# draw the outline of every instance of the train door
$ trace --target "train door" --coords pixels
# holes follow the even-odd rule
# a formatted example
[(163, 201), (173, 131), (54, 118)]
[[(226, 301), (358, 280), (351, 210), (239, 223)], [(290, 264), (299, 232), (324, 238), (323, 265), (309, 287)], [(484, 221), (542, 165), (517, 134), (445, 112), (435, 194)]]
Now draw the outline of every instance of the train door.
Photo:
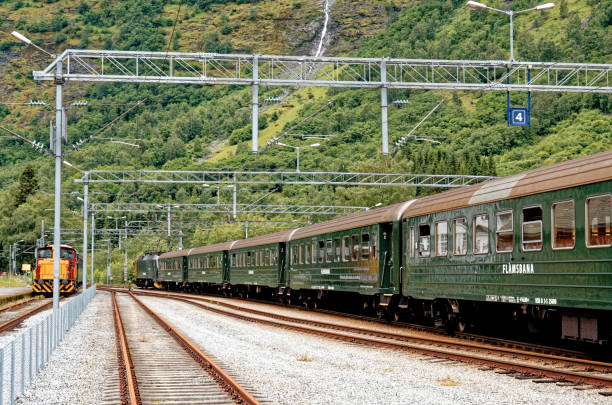
[(384, 291), (390, 288), (393, 282), (393, 225), (392, 223), (384, 223), (379, 225), (379, 230), (378, 234), (379, 242), (379, 273), (380, 289)]
[(279, 286), (287, 286), (287, 277), (286, 254), (286, 243), (279, 243), (278, 251), (279, 257), (278, 263), (279, 269)]
[(223, 283), (229, 283), (230, 267), (229, 251), (223, 251), (222, 262), (222, 279)]

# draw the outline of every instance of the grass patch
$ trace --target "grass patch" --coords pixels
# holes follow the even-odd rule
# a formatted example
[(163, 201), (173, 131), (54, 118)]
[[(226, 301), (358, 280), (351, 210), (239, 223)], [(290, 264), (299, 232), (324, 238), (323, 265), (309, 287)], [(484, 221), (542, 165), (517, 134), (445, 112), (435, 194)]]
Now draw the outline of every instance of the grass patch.
[(438, 382), (441, 386), (456, 386), (460, 384), (460, 382), (452, 379), (448, 376), (446, 378), (437, 380)]
[(306, 352), (302, 354), (297, 358), (297, 361), (304, 362), (311, 362), (312, 360), (311, 356), (310, 358), (307, 352)]
[(25, 287), (30, 285), (31, 281), (28, 276), (17, 276), (13, 275), (9, 277), (8, 275), (0, 276), (0, 287)]

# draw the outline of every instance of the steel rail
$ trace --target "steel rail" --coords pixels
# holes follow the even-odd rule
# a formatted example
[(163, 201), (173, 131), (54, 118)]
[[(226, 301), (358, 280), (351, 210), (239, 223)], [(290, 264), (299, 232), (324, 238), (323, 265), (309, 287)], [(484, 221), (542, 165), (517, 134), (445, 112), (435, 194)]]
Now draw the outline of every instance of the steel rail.
[[(116, 299), (115, 292), (111, 292), (111, 297), (113, 308), (116, 336), (120, 350), (118, 354), (120, 354), (119, 358), (120, 366), (124, 374), (124, 379), (120, 378), (125, 385), (122, 389), (122, 395), (126, 394), (126, 399), (129, 399), (129, 405), (140, 405), (141, 403), (139, 396), (138, 383), (135, 376), (133, 364), (127, 342), (127, 338)], [(127, 394), (123, 391), (127, 389)]]
[(143, 303), (131, 292), (128, 294), (165, 330), (200, 364), (202, 365), (205, 370), (223, 386), (227, 387), (232, 392), (232, 396), (238, 402), (253, 405), (260, 405), (259, 401), (255, 398), (245, 389), (196, 346), (176, 329)]
[[(567, 369), (563, 369), (500, 357), (493, 358), (472, 352), (458, 352), (456, 348), (461, 347), (465, 350), (472, 350), (477, 349), (487, 352), (497, 351), (512, 354), (535, 357), (539, 360), (544, 359), (566, 363), (580, 362), (581, 367), (586, 364), (607, 368), (603, 373), (612, 373), (612, 364), (540, 354), (493, 347), (470, 344), (454, 343), (442, 340), (413, 338), (413, 342), (397, 341), (395, 337), (383, 332), (377, 332), (378, 336), (371, 337), (372, 331), (363, 331), (358, 328), (354, 328), (347, 334), (323, 328), (329, 327), (318, 326), (314, 327), (302, 326), (294, 323), (306, 323), (310, 321), (299, 319), (294, 319), (290, 321), (280, 321), (263, 319), (215, 308), (185, 299), (178, 299), (208, 311), (248, 321), (339, 340), (394, 349), (404, 350), (429, 356), (499, 368), (512, 372), (541, 377), (546, 377), (561, 381), (570, 381), (581, 384), (590, 384), (596, 386), (612, 387), (612, 377), (605, 375), (590, 375), (583, 372)], [(163, 298), (178, 300), (172, 295)], [(445, 348), (438, 345), (455, 346)], [(271, 314), (266, 314), (267, 317), (274, 318)], [(217, 301), (212, 305), (219, 305)], [(156, 293), (154, 296), (161, 297)], [(424, 347), (425, 343), (430, 346)]]
[[(19, 316), (15, 318), (0, 324), (0, 332), (5, 332), (11, 330), (15, 328), (19, 325), (26, 319), (36, 314), (52, 307), (53, 304), (52, 300), (48, 302), (34, 308)], [(17, 304), (16, 306), (24, 305), (32, 301), (27, 301), (29, 302)]]
[[(424, 341), (434, 344), (442, 343), (447, 344), (455, 344), (455, 343), (444, 338), (440, 339), (427, 337), (416, 337), (404, 334), (388, 332), (381, 332), (377, 330), (338, 325), (332, 323), (319, 321), (309, 320), (283, 315), (270, 313), (265, 311), (259, 310), (204, 297), (189, 297), (166, 294), (165, 297), (172, 299), (190, 303), (193, 300), (203, 301), (209, 304), (226, 307), (233, 310), (240, 311), (279, 320), (286, 322), (297, 322), (321, 328), (325, 328), (369, 335), (379, 337), (389, 338), (400, 341)], [(507, 354), (526, 355), (539, 358), (545, 360), (553, 360), (569, 362), (579, 366), (590, 367), (602, 367), (608, 370), (612, 370), (612, 364), (608, 363), (578, 358), (570, 358), (546, 353), (534, 352), (503, 347), (487, 346), (488, 350)], [(477, 349), (482, 349), (483, 345), (471, 342), (457, 343), (459, 347), (465, 347)], [(139, 290), (136, 294), (145, 294), (147, 293)], [(194, 304), (201, 307), (201, 304), (195, 303)]]
[(6, 307), (0, 309), (0, 313), (5, 312), (12, 310), (14, 310), (26, 305), (39, 299), (35, 297), (31, 298), (29, 298), (23, 301), (18, 302), (10, 305)]

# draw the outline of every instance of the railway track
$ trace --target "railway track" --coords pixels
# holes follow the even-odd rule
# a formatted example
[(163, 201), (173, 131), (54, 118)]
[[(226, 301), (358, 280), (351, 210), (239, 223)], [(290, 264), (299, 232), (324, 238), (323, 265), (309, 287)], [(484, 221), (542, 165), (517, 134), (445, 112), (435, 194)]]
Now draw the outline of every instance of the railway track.
[[(223, 299), (218, 301), (215, 295), (204, 295), (175, 292), (148, 290), (139, 289), (133, 291), (136, 293), (142, 293), (165, 296), (166, 295), (178, 296), (191, 299), (231, 306), (223, 301), (233, 299), (250, 303), (256, 303), (294, 309), (301, 311), (305, 311), (346, 318), (358, 321), (387, 326), (396, 326), (404, 329), (408, 331), (422, 332), (445, 337), (449, 336), (447, 332), (439, 328), (417, 324), (393, 321), (389, 321), (365, 315), (360, 315), (324, 309), (316, 309), (306, 308), (300, 305), (281, 304), (281, 303), (250, 298), (228, 297), (218, 297)], [(511, 348), (524, 351), (554, 355), (564, 357), (590, 359), (589, 354), (585, 352), (521, 341), (512, 340), (476, 334), (455, 332), (452, 337), (468, 341), (495, 346)], [(235, 309), (242, 309), (244, 306), (235, 305)]]
[(224, 404), (228, 403), (259, 404), (258, 400), (173, 327), (151, 310), (133, 295), (122, 294), (118, 296), (112, 291), (112, 297), (118, 353), (119, 382), (118, 387), (120, 402), (115, 398), (106, 403), (139, 404), (169, 403), (176, 404)]
[(579, 389), (600, 389), (602, 395), (612, 395), (612, 363), (608, 363), (573, 357), (569, 357), (535, 351), (527, 351), (515, 348), (467, 341), (444, 336), (412, 336), (408, 333), (394, 333), (380, 330), (376, 328), (354, 327), (277, 314), (271, 314), (265, 311), (232, 304), (211, 298), (169, 293), (156, 293), (137, 291), (137, 295), (163, 297), (187, 303), (208, 311), (252, 322), (350, 342), (413, 352), (439, 359), (472, 363), (499, 373), (512, 375), (521, 379), (531, 379), (539, 383), (553, 383), (575, 387)]
[[(0, 323), (0, 333), (12, 330), (18, 327), (26, 319), (38, 313), (51, 308), (53, 304), (52, 299), (42, 299), (42, 300), (33, 298), (23, 302), (18, 303), (9, 307), (2, 309), (0, 313), (4, 314), (4, 313), (17, 310), (18, 312), (12, 318)], [(23, 307), (29, 306), (36, 301), (42, 301), (41, 305), (35, 305), (31, 308), (27, 309)]]

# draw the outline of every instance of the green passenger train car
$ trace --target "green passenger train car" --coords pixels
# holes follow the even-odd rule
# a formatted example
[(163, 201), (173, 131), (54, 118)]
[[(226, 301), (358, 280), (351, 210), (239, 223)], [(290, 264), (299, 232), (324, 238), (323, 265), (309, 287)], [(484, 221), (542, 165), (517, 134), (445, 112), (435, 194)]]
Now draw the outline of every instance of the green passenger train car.
[(292, 231), (284, 231), (271, 234), (259, 236), (238, 241), (234, 243), (229, 253), (230, 257), (230, 268), (229, 285), (241, 295), (247, 295), (252, 292), (259, 293), (264, 292), (273, 293), (279, 288), (286, 284), (285, 264), (286, 256), (286, 243)]
[(412, 308), (432, 308), (424, 303), (433, 302), (434, 311), (455, 319), (460, 327), (471, 322), (478, 313), (496, 303), (492, 311), (503, 317), (503, 310), (524, 317), (531, 329), (559, 328), (562, 338), (596, 341), (603, 340), (611, 331), (608, 311), (612, 310), (612, 160), (609, 152), (488, 182), (481, 185), (447, 192), (417, 200), (404, 216), (403, 227), (404, 265), (402, 297), (413, 301)]
[(220, 289), (227, 294), (276, 296), (283, 300), (315, 306), (326, 301), (356, 302), (384, 316), (415, 318), (454, 329), (496, 321), (515, 324), (518, 331), (523, 329), (565, 339), (604, 343), (612, 340), (612, 150), (603, 153), (465, 187), (300, 228), (227, 243), (163, 254), (149, 263), (160, 263), (156, 281), (169, 288), (190, 288), (194, 285)]
[(175, 287), (185, 282), (187, 269), (187, 258), (188, 250), (182, 250), (180, 251), (164, 253), (159, 256), (158, 263), (159, 266), (157, 282), (158, 282), (167, 287)]
[(185, 281), (192, 287), (196, 289), (202, 289), (210, 284), (219, 285), (229, 282), (229, 250), (235, 242), (226, 242), (217, 244), (190, 249), (187, 254), (187, 269)]
[(398, 244), (394, 242), (395, 234), (400, 232), (400, 222), (403, 213), (413, 201), (409, 201), (356, 214), (312, 225), (298, 229), (292, 233), (288, 248), (289, 256), (288, 285), (291, 291), (298, 291), (315, 305), (332, 292), (356, 293), (366, 297), (365, 305), (387, 305), (393, 295), (400, 293), (399, 272), (399, 260), (393, 260), (394, 255), (399, 255)]

